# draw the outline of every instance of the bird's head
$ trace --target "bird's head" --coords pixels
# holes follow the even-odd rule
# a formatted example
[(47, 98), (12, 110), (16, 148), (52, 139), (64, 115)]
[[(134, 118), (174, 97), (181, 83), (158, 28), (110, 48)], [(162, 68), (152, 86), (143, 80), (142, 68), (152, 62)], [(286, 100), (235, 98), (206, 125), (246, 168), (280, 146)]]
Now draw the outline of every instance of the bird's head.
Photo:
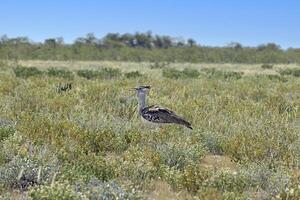
[(140, 86), (133, 88), (137, 91), (138, 95), (140, 93), (146, 93), (150, 90), (151, 86), (147, 85), (148, 86)]

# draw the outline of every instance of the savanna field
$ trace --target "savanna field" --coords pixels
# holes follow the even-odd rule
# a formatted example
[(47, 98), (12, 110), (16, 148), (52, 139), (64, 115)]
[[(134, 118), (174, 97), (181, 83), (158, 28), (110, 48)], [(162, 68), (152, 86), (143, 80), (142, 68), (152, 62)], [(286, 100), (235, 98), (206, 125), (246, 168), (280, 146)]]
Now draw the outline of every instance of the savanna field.
[[(0, 199), (173, 199), (233, 199), (300, 199), (300, 66), (296, 64), (210, 64), (126, 62), (32, 61), (0, 61)], [(130, 89), (139, 85), (151, 85), (151, 90), (147, 100), (149, 104), (157, 104), (171, 109), (192, 123), (193, 130), (176, 125), (167, 125), (161, 128), (154, 128), (142, 122), (137, 112), (137, 103), (135, 91)]]

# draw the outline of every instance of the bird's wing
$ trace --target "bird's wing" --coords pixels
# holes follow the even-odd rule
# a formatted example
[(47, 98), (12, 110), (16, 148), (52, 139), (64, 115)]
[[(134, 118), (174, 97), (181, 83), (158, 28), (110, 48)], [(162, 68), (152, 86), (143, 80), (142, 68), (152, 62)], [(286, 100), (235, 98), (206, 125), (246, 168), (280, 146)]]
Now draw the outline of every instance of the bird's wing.
[(183, 125), (189, 128), (191, 128), (191, 124), (181, 117), (172, 111), (166, 108), (161, 107), (156, 105), (152, 105), (147, 107), (142, 110), (142, 117), (149, 121), (156, 123), (174, 123)]

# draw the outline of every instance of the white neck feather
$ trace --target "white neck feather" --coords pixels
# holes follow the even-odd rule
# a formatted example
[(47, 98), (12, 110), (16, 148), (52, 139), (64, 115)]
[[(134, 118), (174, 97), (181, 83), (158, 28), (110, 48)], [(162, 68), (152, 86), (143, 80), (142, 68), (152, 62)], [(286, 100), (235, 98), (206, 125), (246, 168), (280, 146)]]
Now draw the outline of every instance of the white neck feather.
[(146, 107), (146, 93), (144, 91), (138, 92), (137, 96), (138, 95), (139, 112), (140, 114), (142, 110), (142, 109)]

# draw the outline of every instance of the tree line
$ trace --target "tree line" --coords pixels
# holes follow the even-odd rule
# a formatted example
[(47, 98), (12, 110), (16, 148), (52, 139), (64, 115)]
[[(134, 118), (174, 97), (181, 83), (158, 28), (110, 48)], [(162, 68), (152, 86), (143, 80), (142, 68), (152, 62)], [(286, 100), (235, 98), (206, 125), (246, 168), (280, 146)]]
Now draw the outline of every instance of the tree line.
[(186, 40), (163, 35), (154, 35), (149, 31), (145, 33), (137, 33), (133, 34), (127, 33), (123, 34), (115, 33), (109, 33), (102, 38), (97, 38), (93, 33), (89, 33), (84, 37), (79, 37), (71, 44), (65, 44), (63, 37), (45, 39), (44, 42), (34, 42), (27, 37), (22, 37), (10, 38), (5, 35), (0, 37), (0, 59), (18, 60), (21, 59), (64, 60), (106, 60), (129, 61), (142, 62), (140, 61), (159, 62), (195, 62), (218, 63), (300, 63), (300, 48), (290, 48), (286, 50), (281, 49), (279, 45), (272, 43), (263, 44), (255, 47), (248, 47), (236, 42), (231, 43), (223, 47), (218, 47), (204, 46), (198, 43), (192, 38)]

